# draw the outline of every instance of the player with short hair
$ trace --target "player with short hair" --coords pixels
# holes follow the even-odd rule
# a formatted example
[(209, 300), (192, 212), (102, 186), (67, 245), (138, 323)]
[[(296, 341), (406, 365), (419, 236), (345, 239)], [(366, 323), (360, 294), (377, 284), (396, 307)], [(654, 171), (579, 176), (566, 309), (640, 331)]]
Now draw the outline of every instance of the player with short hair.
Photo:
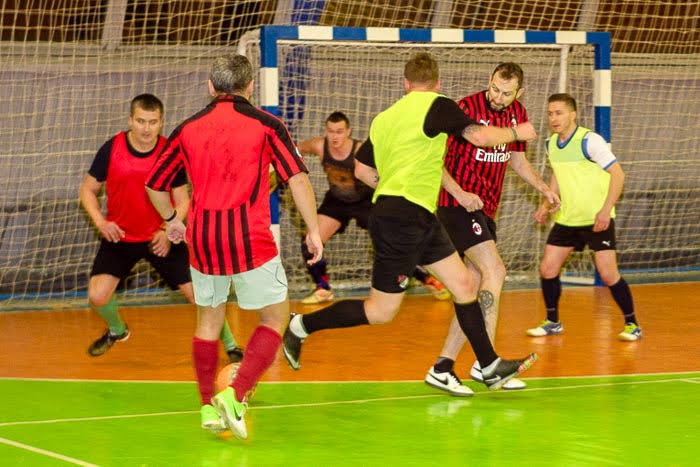
[[(268, 190), (271, 164), (282, 182), (288, 183), (295, 202), (308, 228), (307, 243), (314, 262), (320, 259), (323, 248), (318, 229), (314, 195), (304, 163), (285, 126), (279, 119), (254, 107), (250, 102), (254, 87), (252, 66), (246, 56), (229, 54), (216, 58), (212, 66), (208, 87), (213, 99), (210, 104), (178, 126), (170, 136), (147, 180), (147, 190), (155, 207), (167, 223), (166, 230), (170, 239), (176, 242), (186, 239), (190, 254), (190, 270), (193, 278), (195, 302), (198, 308), (198, 320), (192, 344), (193, 360), (202, 404), (201, 413), (202, 427), (219, 433), (227, 427), (239, 438), (247, 438), (245, 418), (248, 394), (274, 360), (289, 318), (289, 308), (287, 279), (272, 232)], [(217, 337), (225, 318), (226, 301), (233, 281), (239, 306), (243, 310), (257, 310), (260, 320), (249, 341), (241, 365), (231, 386), (214, 395), (217, 364)], [(187, 228), (169, 202), (167, 191), (183, 166), (191, 179), (193, 190)]]
[[(499, 311), (500, 296), (507, 272), (497, 248), (495, 215), (499, 204), (507, 166), (511, 166), (522, 179), (539, 191), (556, 209), (560, 200), (532, 167), (525, 156), (526, 142), (518, 141), (486, 148), (479, 147), (459, 137), (451, 136), (448, 138), (442, 189), (439, 196), (437, 214), (461, 257), (477, 279), (473, 284), (483, 313), (490, 339), (495, 342)], [(524, 93), (522, 68), (514, 62), (505, 62), (498, 65), (491, 74), (487, 89), (465, 97), (457, 102), (467, 116), (485, 126), (514, 127), (529, 121), (526, 109), (518, 100)], [(454, 363), (466, 340), (455, 317), (449, 329), (445, 344), (434, 366), (430, 368), (425, 378), (425, 383), (450, 393), (451, 387), (442, 381), (460, 381), (454, 370)], [(504, 385), (503, 389), (522, 389), (526, 384), (514, 377)], [(472, 379), (482, 382), (479, 361), (475, 361), (470, 372)]]
[[(587, 246), (594, 251), (594, 261), (601, 278), (612, 294), (624, 317), (624, 329), (617, 337), (624, 341), (636, 341), (642, 337), (642, 330), (636, 319), (631, 292), (627, 283), (621, 276), (617, 266), (615, 228), (615, 205), (621, 194), (624, 182), (624, 172), (603, 137), (577, 124), (577, 108), (575, 99), (569, 94), (561, 93), (551, 95), (548, 99), (547, 112), (549, 126), (552, 133), (546, 144), (547, 155), (553, 171), (549, 186), (561, 196), (561, 208), (557, 213), (546, 243), (544, 254), (540, 267), (541, 283), (546, 309), (546, 318), (539, 326), (527, 330), (527, 336), (538, 337), (563, 333), (563, 326), (559, 319), (558, 303), (561, 293), (560, 271), (564, 263), (573, 250), (581, 251)], [(550, 208), (546, 199), (539, 207), (535, 214), (536, 222), (545, 225)]]
[[(390, 322), (398, 311), (412, 272), (416, 265), (426, 264), (452, 293), (456, 315), (462, 330), (467, 336), (483, 368), (484, 382), (491, 389), (497, 389), (510, 379), (528, 368), (537, 357), (533, 354), (518, 360), (502, 360), (496, 353), (485, 329), (484, 319), (471, 282), (473, 278), (459, 256), (435, 214), (442, 176), (443, 158), (448, 134), (459, 135), (479, 146), (491, 146), (518, 140), (532, 140), (535, 136), (534, 128), (528, 121), (515, 128), (501, 128), (481, 125), (464, 114), (454, 101), (438, 94), (440, 88), (438, 64), (429, 53), (420, 53), (407, 62), (404, 69), (404, 96), (374, 118), (369, 136), (357, 154), (356, 176), (375, 188), (369, 226), (375, 254), (370, 295), (366, 300), (343, 300), (311, 314), (293, 315), (284, 336), (283, 349), (285, 357), (292, 368), (299, 369), (302, 342), (311, 334), (320, 330)], [(460, 384), (453, 387), (461, 396), (474, 394), (469, 388)]]
[[(141, 94), (131, 100), (127, 131), (120, 132), (99, 149), (80, 188), (80, 199), (82, 205), (103, 237), (92, 267), (88, 288), (88, 300), (91, 308), (106, 321), (108, 328), (87, 350), (91, 356), (101, 356), (117, 342), (127, 341), (131, 332), (121, 318), (114, 293), (119, 283), (125, 279), (139, 260), (145, 258), (158, 272), (173, 290), (178, 289), (193, 304), (193, 294), (186, 248), (182, 245), (171, 245), (164, 232), (162, 220), (150, 202), (143, 188), (147, 174), (166, 140), (161, 135), (164, 110), (162, 102), (153, 94)], [(189, 201), (186, 173), (178, 173), (172, 185), (172, 199), (184, 219)], [(236, 343), (227, 322), (221, 331), (221, 338), (232, 362), (241, 361), (243, 351)], [(103, 185), (106, 185), (107, 203), (107, 215), (103, 215), (98, 197)]]
[[(321, 238), (324, 244), (336, 233), (342, 233), (353, 218), (361, 229), (367, 229), (372, 203), (373, 189), (354, 176), (355, 155), (362, 142), (351, 137), (352, 131), (348, 117), (342, 112), (336, 111), (328, 116), (325, 123), (325, 137), (317, 137), (303, 141), (299, 145), (300, 153), (305, 154), (313, 154), (319, 157), (328, 180), (329, 188), (318, 210), (318, 220)], [(334, 296), (328, 276), (326, 258), (312, 264), (306, 263), (307, 271), (316, 284), (315, 290), (301, 301), (304, 304), (316, 304), (333, 300)], [(450, 298), (449, 291), (426, 270), (418, 266), (413, 275), (424, 284), (437, 300), (445, 300)], [(302, 237), (301, 246), (303, 259), (308, 260), (311, 256)]]

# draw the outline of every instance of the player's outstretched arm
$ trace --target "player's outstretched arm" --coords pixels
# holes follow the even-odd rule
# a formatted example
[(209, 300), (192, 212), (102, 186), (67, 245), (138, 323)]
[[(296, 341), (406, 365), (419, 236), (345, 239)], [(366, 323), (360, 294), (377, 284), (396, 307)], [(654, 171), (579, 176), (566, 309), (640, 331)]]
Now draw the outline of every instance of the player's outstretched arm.
[(310, 139), (302, 141), (298, 146), (299, 151), (303, 155), (313, 154), (319, 157), (323, 157), (323, 148), (324, 138), (320, 137), (315, 137)]
[(288, 183), (291, 192), (296, 206), (300, 213), (307, 227), (306, 244), (313, 257), (306, 262), (313, 264), (317, 262), (322, 258), (323, 248), (323, 244), (320, 237), (317, 215), (315, 197), (311, 183), (306, 173), (300, 172), (289, 178)]
[(515, 127), (509, 127), (503, 128), (499, 127), (474, 124), (465, 127), (462, 133), (463, 138), (475, 145), (481, 147), (485, 147), (508, 143), (516, 141), (533, 141), (536, 137), (536, 133), (533, 125), (529, 122), (524, 122)]
[(116, 223), (109, 221), (103, 216), (98, 198), (98, 194), (102, 187), (103, 183), (98, 181), (96, 178), (89, 174), (87, 174), (80, 188), (79, 197), (82, 205), (101, 234), (107, 241), (118, 243), (126, 234)]
[(521, 178), (532, 186), (541, 193), (549, 204), (549, 209), (551, 213), (559, 209), (560, 204), (560, 200), (558, 196), (532, 167), (526, 157), (524, 152), (512, 152), (510, 165)]

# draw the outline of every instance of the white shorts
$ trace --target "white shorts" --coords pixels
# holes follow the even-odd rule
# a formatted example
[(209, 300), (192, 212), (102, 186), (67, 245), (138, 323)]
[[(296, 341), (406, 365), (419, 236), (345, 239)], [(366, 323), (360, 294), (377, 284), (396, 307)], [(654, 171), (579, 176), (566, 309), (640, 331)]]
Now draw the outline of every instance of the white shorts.
[(224, 276), (203, 274), (190, 266), (193, 285), (195, 303), (200, 306), (210, 307), (214, 308), (227, 301), (232, 281), (234, 285), (239, 308), (254, 310), (285, 301), (287, 297), (288, 285), (287, 278), (279, 254), (258, 268), (237, 274)]

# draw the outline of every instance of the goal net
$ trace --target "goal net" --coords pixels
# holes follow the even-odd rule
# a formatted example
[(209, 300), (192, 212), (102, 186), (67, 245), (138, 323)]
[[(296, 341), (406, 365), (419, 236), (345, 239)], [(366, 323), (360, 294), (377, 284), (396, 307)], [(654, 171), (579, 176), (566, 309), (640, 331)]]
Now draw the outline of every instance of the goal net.
[[(78, 203), (78, 188), (99, 146), (117, 132), (126, 129), (129, 100), (139, 93), (151, 92), (165, 101), (165, 133), (207, 103), (206, 81), (212, 57), (233, 50), (244, 34), (265, 24), (314, 24), (342, 26), (550, 31), (610, 31), (612, 35), (612, 146), (626, 173), (625, 190), (617, 208), (618, 255), (623, 273), (676, 279), (697, 276), (700, 269), (699, 187), (700, 159), (695, 155), (700, 144), (696, 113), (700, 100), (700, 8), (696, 0), (660, 1), (631, 2), (558, 0), (549, 2), (352, 0), (315, 1), (111, 0), (34, 1), (6, 0), (0, 2), (0, 233), (0, 309), (84, 305), (88, 273), (98, 245), (97, 233)], [(400, 96), (402, 62), (415, 51), (427, 49), (439, 57), (446, 95), (457, 98), (485, 87), (491, 70), (500, 61), (513, 60), (524, 65), (526, 91), (523, 101), (541, 137), (528, 151), (529, 159), (541, 174), (548, 176), (541, 140), (546, 133), (544, 99), (558, 89), (562, 63), (560, 50), (531, 46), (437, 45), (342, 42), (318, 44), (291, 41), (279, 44), (279, 112), (298, 140), (323, 134), (323, 120), (332, 110), (341, 109), (350, 115), (355, 137), (365, 138), (372, 116)], [(499, 244), (511, 279), (537, 278), (537, 265), (546, 232), (533, 226), (530, 215), (539, 197), (509, 170), (497, 219)], [(331, 240), (327, 251), (332, 281), (345, 288), (369, 285), (369, 243), (365, 232), (351, 225), (347, 232)], [(580, 122), (589, 127), (595, 124), (592, 71), (594, 61), (589, 46), (573, 46), (566, 57), (566, 87), (581, 103)], [(310, 285), (303, 272), (299, 250), (300, 224), (286, 193), (282, 197), (283, 253), (294, 293), (304, 292)], [(178, 294), (169, 294), (148, 265), (141, 262), (127, 281), (127, 298), (146, 302), (181, 299)], [(591, 277), (593, 270), (587, 253), (566, 264), (569, 274)], [(307, 157), (318, 196), (328, 187), (316, 160)], [(247, 40), (249, 56), (260, 53), (256, 40)]]
[[(544, 110), (547, 97), (564, 86), (580, 101), (579, 118), (581, 125), (594, 128), (593, 84), (594, 54), (593, 45), (560, 46), (552, 44), (434, 43), (358, 41), (278, 40), (276, 49), (278, 66), (279, 96), (278, 112), (298, 141), (324, 134), (325, 119), (332, 111), (341, 110), (349, 116), (355, 139), (365, 140), (372, 118), (403, 95), (403, 65), (416, 53), (426, 51), (435, 56), (440, 66), (441, 92), (450, 98), (457, 99), (486, 88), (493, 69), (501, 62), (516, 61), (522, 66), (525, 76), (523, 102), (539, 135), (547, 135), (547, 124)], [(538, 194), (512, 171), (508, 171), (497, 219), (499, 246), (510, 280), (535, 281), (547, 231), (534, 225), (532, 215), (539, 200)], [(371, 247), (368, 234), (353, 223), (346, 231), (331, 238), (325, 249), (331, 283), (336, 287), (367, 287), (371, 276)], [(288, 193), (283, 193), (280, 225), (282, 250), (291, 290), (303, 290), (310, 286), (299, 250), (303, 224)], [(329, 187), (317, 156), (305, 155), (318, 204)], [(529, 146), (527, 155), (533, 166), (541, 174), (548, 170), (541, 140)], [(260, 59), (260, 34), (247, 34), (240, 49), (256, 64)], [(589, 262), (575, 256), (567, 267), (571, 274), (592, 276)], [(258, 97), (264, 92), (259, 82)]]

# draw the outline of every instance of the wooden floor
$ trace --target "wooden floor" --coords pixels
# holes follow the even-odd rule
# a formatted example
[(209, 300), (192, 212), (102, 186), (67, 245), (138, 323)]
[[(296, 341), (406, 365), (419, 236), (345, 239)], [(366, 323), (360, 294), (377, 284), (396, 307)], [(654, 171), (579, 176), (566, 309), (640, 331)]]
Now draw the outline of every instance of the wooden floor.
[[(629, 374), (692, 371), (700, 371), (700, 282), (632, 286), (637, 316), (645, 336), (640, 342), (626, 343), (617, 341), (615, 337), (623, 328), (622, 315), (605, 287), (565, 287), (560, 305), (565, 334), (544, 338), (529, 338), (523, 332), (543, 320), (543, 308), (540, 290), (508, 291), (502, 295), (501, 316), (496, 347), (503, 357), (518, 357), (533, 351), (538, 353), (539, 360), (524, 377)], [(63, 311), (6, 312), (0, 314), (0, 377), (193, 381), (190, 344), (195, 322), (195, 308), (188, 305), (124, 308), (120, 312), (133, 333), (128, 342), (116, 344), (105, 356), (96, 358), (86, 355), (87, 346), (103, 332), (104, 324), (96, 314), (87, 309)], [(453, 309), (451, 302), (438, 302), (427, 296), (408, 296), (395, 321), (389, 325), (319, 332), (304, 343), (301, 372), (291, 371), (280, 355), (263, 379), (269, 381), (422, 380), (440, 350)], [(244, 345), (257, 321), (256, 313), (241, 311), (232, 303), (227, 313), (237, 339)], [(470, 348), (465, 348), (458, 362), (457, 373), (465, 377), (474, 358)], [(292, 311), (309, 312), (316, 308), (293, 303)]]

